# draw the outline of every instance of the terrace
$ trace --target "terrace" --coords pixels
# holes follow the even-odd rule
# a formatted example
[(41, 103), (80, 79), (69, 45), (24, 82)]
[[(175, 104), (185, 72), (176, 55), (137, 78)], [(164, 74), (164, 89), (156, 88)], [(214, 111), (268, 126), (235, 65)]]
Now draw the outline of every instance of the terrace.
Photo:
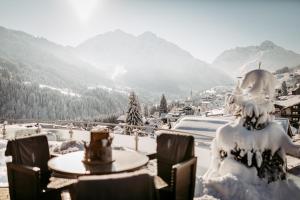
[[(66, 156), (73, 155), (84, 150), (84, 144), (82, 141), (90, 142), (90, 131), (91, 127), (99, 126), (105, 126), (110, 127), (113, 132), (113, 143), (112, 145), (114, 150), (124, 150), (127, 152), (135, 152), (135, 156), (140, 157), (129, 162), (134, 165), (128, 167), (126, 163), (132, 155), (128, 154), (128, 158), (124, 159), (126, 167), (123, 169), (112, 171), (107, 171), (99, 173), (95, 172), (94, 174), (100, 174), (105, 177), (105, 174), (126, 174), (135, 175), (141, 173), (146, 173), (157, 178), (157, 164), (156, 160), (151, 160), (157, 149), (156, 134), (165, 133), (192, 135), (198, 138), (201, 134), (184, 130), (172, 130), (141, 126), (127, 126), (135, 129), (134, 135), (128, 135), (122, 134), (123, 128), (128, 125), (93, 122), (59, 121), (54, 122), (48, 121), (40, 121), (38, 124), (36, 120), (27, 120), (23, 121), (10, 121), (4, 126), (2, 126), (1, 152), (0, 169), (1, 169), (0, 190), (0, 199), (9, 199), (9, 195), (7, 175), (5, 163), (9, 159), (4, 157), (5, 147), (8, 140), (46, 134), (48, 142), (51, 156), (55, 157), (56, 161), (48, 162), (48, 166), (54, 171), (58, 172), (67, 168), (71, 171), (68, 175), (67, 180), (71, 180), (68, 184), (74, 185), (73, 181), (82, 175), (86, 175), (86, 171), (82, 164), (83, 155), (79, 153), (76, 157), (75, 161), (71, 162), (72, 158)], [(210, 149), (207, 148), (207, 145), (201, 146), (201, 142), (195, 140), (195, 157), (197, 157), (196, 177), (195, 186), (190, 186), (195, 188), (194, 196), (198, 196), (199, 180), (209, 167), (210, 159)], [(296, 176), (300, 175), (300, 159), (291, 156), (287, 156), (288, 162), (288, 170)], [(156, 184), (156, 188), (160, 188), (169, 185), (162, 179), (153, 179)], [(60, 192), (64, 198), (70, 199), (69, 193), (64, 192)], [(61, 180), (55, 182), (52, 184), (62, 184)], [(204, 131), (202, 136), (207, 138), (207, 133)], [(80, 165), (81, 167), (78, 172), (78, 167), (74, 165)], [(298, 138), (295, 138), (296, 143), (300, 141)], [(63, 166), (62, 169), (56, 167)], [(63, 182), (67, 177), (63, 177)], [(57, 166), (53, 166), (55, 162)], [(90, 175), (94, 175), (91, 171)], [(133, 163), (137, 161), (136, 165)], [(297, 182), (300, 183), (296, 177)], [(75, 167), (77, 170), (73, 170)]]
[[(151, 127), (137, 126), (130, 126), (117, 124), (90, 122), (58, 121), (54, 122), (44, 121), (37, 124), (35, 120), (28, 120), (24, 121), (9, 121), (2, 129), (3, 139), (1, 141), (3, 147), (1, 150), (1, 198), (8, 199), (8, 183), (5, 162), (9, 160), (4, 154), (7, 140), (11, 140), (41, 135), (46, 135), (52, 159), (48, 163), (48, 167), (58, 174), (67, 169), (68, 178), (72, 181), (82, 175), (86, 175), (89, 170), (89, 175), (99, 174), (103, 175), (108, 174), (146, 173), (156, 177), (157, 171), (157, 166), (156, 159), (152, 160), (153, 156), (156, 152), (157, 148), (155, 131), (165, 132), (179, 134), (179, 133), (187, 135), (187, 133), (182, 131), (160, 129)], [(80, 152), (84, 151), (84, 142), (90, 142), (90, 131), (91, 127), (100, 126), (109, 126), (113, 134), (112, 152), (115, 160), (112, 165), (108, 170), (101, 171), (103, 167), (99, 166), (96, 170), (86, 169), (85, 165), (81, 162), (84, 156)], [(207, 165), (209, 157), (200, 161), (201, 164), (197, 166), (197, 174), (200, 175), (206, 171), (203, 166)], [(155, 178), (156, 188), (169, 185), (160, 178)], [(127, 135), (120, 133), (126, 127), (134, 128), (134, 135)], [(208, 149), (203, 149), (195, 148), (195, 155), (208, 154)], [(61, 182), (55, 182), (52, 184), (61, 184)], [(76, 154), (78, 156), (71, 157)]]

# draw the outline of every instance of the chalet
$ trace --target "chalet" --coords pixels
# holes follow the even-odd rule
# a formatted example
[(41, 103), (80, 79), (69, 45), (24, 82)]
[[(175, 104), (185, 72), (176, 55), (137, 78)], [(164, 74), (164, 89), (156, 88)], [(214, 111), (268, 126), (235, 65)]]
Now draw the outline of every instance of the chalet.
[(194, 113), (194, 111), (192, 107), (190, 106), (186, 106), (183, 108), (183, 112), (187, 115), (193, 115)]
[(299, 128), (300, 118), (300, 95), (291, 95), (289, 96), (282, 96), (278, 98), (280, 99), (276, 101), (274, 105), (275, 105), (275, 115), (278, 117), (288, 118), (290, 122), (291, 126), (292, 126), (298, 129)]
[(292, 90), (292, 95), (300, 95), (300, 87), (295, 88), (297, 89)]
[(126, 119), (127, 115), (125, 114), (123, 115), (122, 115), (117, 118), (117, 122), (120, 123), (125, 123), (126, 121)]

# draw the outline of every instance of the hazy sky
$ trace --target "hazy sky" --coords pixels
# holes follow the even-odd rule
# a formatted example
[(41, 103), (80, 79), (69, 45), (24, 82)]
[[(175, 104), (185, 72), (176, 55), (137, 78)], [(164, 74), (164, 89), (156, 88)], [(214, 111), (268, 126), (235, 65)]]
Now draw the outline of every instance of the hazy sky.
[(74, 46), (95, 35), (116, 29), (120, 29), (126, 32), (138, 35), (146, 31), (151, 31), (161, 37), (178, 45), (199, 59), (210, 62), (224, 50), (238, 46), (244, 46), (260, 44), (263, 40), (271, 40), (279, 45), (300, 53), (300, 0), (248, 0), (189, 0), (91, 0), (0, 0), (0, 26), (24, 31), (37, 36), (41, 36), (60, 44)]

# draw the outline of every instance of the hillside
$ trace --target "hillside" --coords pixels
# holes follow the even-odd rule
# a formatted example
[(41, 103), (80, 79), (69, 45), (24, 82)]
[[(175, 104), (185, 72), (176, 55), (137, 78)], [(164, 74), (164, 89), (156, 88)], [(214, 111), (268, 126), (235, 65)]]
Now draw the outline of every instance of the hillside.
[(102, 71), (87, 63), (80, 60), (70, 47), (64, 47), (51, 42), (44, 39), (35, 37), (20, 31), (15, 31), (0, 27), (0, 118), (13, 118), (18, 119), (22, 118), (33, 119), (94, 119), (114, 113), (122, 113), (126, 107), (127, 103), (127, 96), (118, 92), (110, 91), (100, 88), (87, 88), (92, 85), (105, 84), (109, 85), (109, 80), (106, 80)]
[(24, 81), (40, 83), (62, 88), (68, 88), (77, 89), (85, 85), (104, 83), (109, 83), (101, 75), (103, 72), (91, 65), (77, 58), (77, 56), (72, 52), (72, 48), (65, 47), (51, 42), (45, 39), (36, 37), (23, 32), (11, 30), (1, 27), (0, 28), (0, 61), (1, 67), (6, 69), (16, 74)]

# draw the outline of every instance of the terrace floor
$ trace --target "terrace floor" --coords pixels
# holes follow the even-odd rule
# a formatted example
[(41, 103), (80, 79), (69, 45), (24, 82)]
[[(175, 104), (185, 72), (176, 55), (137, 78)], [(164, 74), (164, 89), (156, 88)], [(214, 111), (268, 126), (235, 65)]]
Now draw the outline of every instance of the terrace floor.
[(0, 188), (0, 200), (9, 200), (9, 192), (8, 188)]

